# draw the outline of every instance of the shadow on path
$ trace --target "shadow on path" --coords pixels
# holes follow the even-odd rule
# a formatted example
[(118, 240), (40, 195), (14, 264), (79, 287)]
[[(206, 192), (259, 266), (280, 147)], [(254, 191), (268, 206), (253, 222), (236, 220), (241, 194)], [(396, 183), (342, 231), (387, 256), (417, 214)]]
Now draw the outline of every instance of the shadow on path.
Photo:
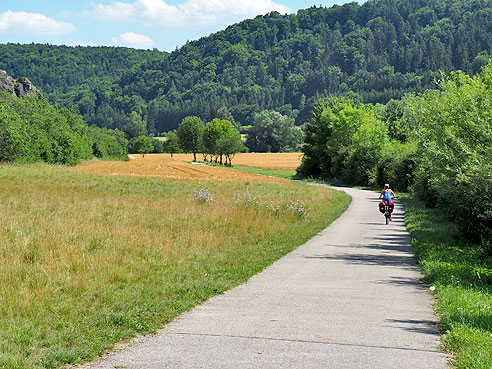
[(390, 277), (390, 279), (377, 281), (376, 283), (381, 284), (387, 285), (404, 286), (411, 286), (420, 290), (427, 290), (427, 285), (420, 281), (414, 278), (404, 277)]
[(439, 335), (438, 325), (434, 321), (428, 320), (405, 320), (391, 319), (387, 319), (386, 322), (397, 324), (399, 325), (393, 328), (397, 328), (412, 332), (416, 332), (426, 334), (435, 335)]
[[(376, 254), (348, 253), (346, 254), (315, 255), (309, 256), (304, 256), (304, 258), (311, 259), (320, 259), (345, 262), (348, 264), (361, 264), (379, 266), (387, 266), (410, 267), (415, 268), (415, 262), (412, 256), (389, 254)], [(376, 247), (380, 247), (380, 245), (369, 245), (370, 249), (371, 246)], [(361, 249), (364, 246), (368, 249), (367, 245), (360, 245)]]

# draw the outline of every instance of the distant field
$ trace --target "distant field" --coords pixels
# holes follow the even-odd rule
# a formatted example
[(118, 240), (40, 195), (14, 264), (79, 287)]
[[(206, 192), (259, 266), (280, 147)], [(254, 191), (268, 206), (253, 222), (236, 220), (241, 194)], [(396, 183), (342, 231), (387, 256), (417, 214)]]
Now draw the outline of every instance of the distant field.
[[(153, 332), (178, 315), (207, 299), (244, 281), (322, 230), (345, 210), (350, 200), (347, 195), (324, 188), (274, 179), (270, 184), (250, 181), (204, 181), (122, 176), (103, 176), (68, 172), (62, 168), (40, 164), (31, 166), (15, 165), (0, 165), (0, 369), (25, 369), (58, 368), (68, 363), (78, 363), (92, 359), (119, 342), (139, 334)], [(147, 158), (122, 164), (142, 164), (164, 159)]]
[[(301, 153), (244, 153), (240, 154), (237, 154), (232, 161), (233, 166), (246, 166), (267, 169), (295, 169), (300, 165), (303, 154)], [(186, 161), (193, 161), (193, 154), (174, 154), (174, 158)], [(157, 156), (163, 155), (165, 157), (170, 157), (170, 154), (157, 154)], [(197, 160), (202, 160), (202, 155), (197, 155)]]
[[(192, 155), (180, 154), (171, 159), (169, 154), (148, 154), (143, 157), (140, 155), (132, 155), (132, 160), (126, 162), (120, 161), (92, 161), (81, 164), (74, 167), (67, 168), (67, 171), (93, 174), (114, 175), (139, 176), (158, 177), (199, 181), (212, 181), (263, 183), (289, 183), (286, 179), (268, 177), (227, 168), (202, 165), (190, 164), (184, 160), (192, 160)], [(268, 154), (262, 156), (264, 165), (274, 166), (289, 165), (293, 165), (295, 156), (291, 154)], [(277, 159), (272, 155), (282, 155)], [(252, 158), (248, 158), (249, 162), (252, 162)], [(261, 155), (259, 154), (248, 154), (251, 155)]]

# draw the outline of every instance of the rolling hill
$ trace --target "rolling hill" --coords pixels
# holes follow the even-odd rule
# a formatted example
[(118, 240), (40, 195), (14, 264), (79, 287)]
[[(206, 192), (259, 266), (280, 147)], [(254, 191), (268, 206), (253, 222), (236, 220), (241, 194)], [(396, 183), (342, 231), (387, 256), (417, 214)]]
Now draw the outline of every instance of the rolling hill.
[(47, 45), (0, 45), (0, 69), (5, 69), (12, 75), (25, 75), (49, 95), (50, 100), (66, 106), (75, 106), (88, 122), (112, 128), (121, 128), (127, 115), (134, 111), (146, 118), (149, 131), (160, 132), (174, 129), (186, 115), (197, 115), (206, 121), (215, 117), (218, 109), (226, 105), (237, 120), (244, 125), (252, 124), (252, 114), (266, 109), (275, 110), (296, 119), (296, 125), (309, 121), (313, 106), (320, 97), (330, 95), (345, 95), (364, 102), (383, 103), (409, 92), (420, 92), (434, 87), (440, 70), (447, 72), (460, 69), (470, 74), (477, 73), (492, 55), (492, 0), (370, 0), (363, 4), (352, 3), (328, 8), (314, 7), (287, 16), (275, 12), (235, 24), (222, 31), (189, 43), (171, 53), (114, 48), (75, 48)]

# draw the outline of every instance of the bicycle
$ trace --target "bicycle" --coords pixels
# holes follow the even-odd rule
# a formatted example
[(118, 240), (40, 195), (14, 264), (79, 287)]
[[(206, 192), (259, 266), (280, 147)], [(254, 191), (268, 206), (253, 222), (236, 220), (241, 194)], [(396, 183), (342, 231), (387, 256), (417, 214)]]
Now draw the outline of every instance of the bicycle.
[(391, 201), (381, 201), (379, 204), (379, 208), (380, 212), (384, 214), (385, 218), (386, 225), (389, 224), (390, 221), (392, 221), (392, 214), (394, 207), (394, 203)]

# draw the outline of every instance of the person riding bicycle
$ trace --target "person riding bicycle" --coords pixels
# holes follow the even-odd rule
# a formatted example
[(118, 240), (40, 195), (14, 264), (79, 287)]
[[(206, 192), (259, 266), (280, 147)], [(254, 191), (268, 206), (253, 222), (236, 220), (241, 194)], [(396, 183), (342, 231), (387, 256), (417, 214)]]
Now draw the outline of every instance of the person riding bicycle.
[[(391, 217), (394, 208), (394, 204), (392, 200), (396, 197), (394, 193), (390, 188), (389, 184), (385, 184), (383, 189), (379, 197), (382, 201), (380, 204), (380, 211), (384, 212), (384, 203), (388, 205), (389, 207), (390, 216), (390, 220), (392, 220)], [(383, 205), (382, 209), (381, 205)]]

